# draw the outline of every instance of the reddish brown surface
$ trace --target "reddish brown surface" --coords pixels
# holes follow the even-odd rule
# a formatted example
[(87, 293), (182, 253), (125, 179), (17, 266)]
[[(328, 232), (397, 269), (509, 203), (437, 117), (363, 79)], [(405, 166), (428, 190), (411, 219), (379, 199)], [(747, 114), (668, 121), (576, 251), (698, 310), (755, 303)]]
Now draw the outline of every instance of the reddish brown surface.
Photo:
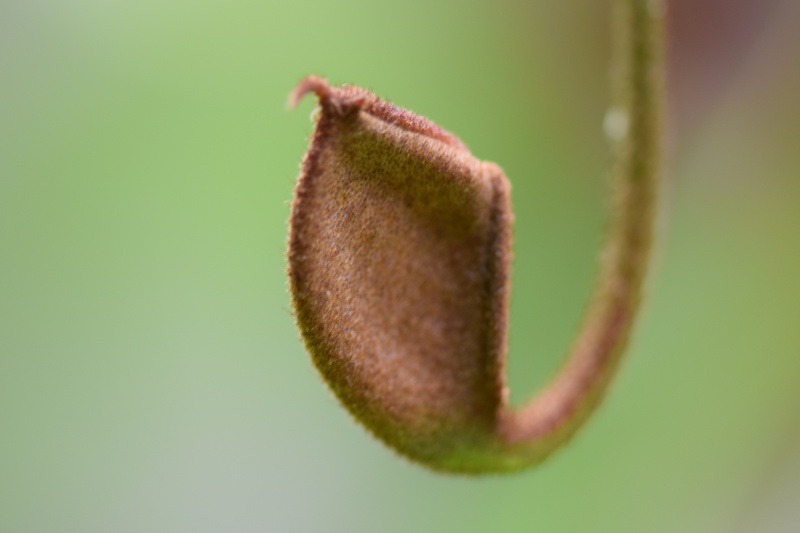
[(497, 414), (504, 402), (502, 381), (508, 304), (511, 218), (508, 183), (498, 166), (476, 160), (458, 139), (425, 119), (380, 100), (364, 90), (353, 87), (333, 88), (317, 77), (305, 79), (292, 96), (292, 102), (311, 90), (320, 98), (321, 115), (299, 179), (292, 209), (289, 249), (290, 282), (298, 323), (316, 366), (348, 409), (379, 437), (403, 453), (428, 464), (457, 470), (467, 467), (472, 450), (485, 450), (493, 437)]

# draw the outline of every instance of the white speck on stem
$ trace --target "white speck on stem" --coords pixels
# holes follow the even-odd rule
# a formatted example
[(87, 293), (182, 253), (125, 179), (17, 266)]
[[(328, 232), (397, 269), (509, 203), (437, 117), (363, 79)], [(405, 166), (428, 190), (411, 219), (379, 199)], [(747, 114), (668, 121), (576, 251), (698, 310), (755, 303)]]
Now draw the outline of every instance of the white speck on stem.
[(629, 118), (628, 113), (623, 107), (612, 107), (607, 112), (603, 121), (603, 128), (606, 135), (611, 141), (618, 142), (622, 141), (627, 135), (629, 127)]

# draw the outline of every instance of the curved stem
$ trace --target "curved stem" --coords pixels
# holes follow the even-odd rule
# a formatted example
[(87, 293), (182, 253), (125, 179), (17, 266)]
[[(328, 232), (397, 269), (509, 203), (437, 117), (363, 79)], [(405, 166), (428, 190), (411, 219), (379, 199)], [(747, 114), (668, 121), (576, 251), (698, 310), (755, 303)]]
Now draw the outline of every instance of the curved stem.
[(502, 445), (510, 455), (527, 464), (541, 460), (569, 439), (598, 405), (617, 367), (636, 316), (647, 268), (654, 231), (662, 154), (662, 101), (663, 71), (662, 32), (663, 12), (661, 0), (615, 0), (615, 90), (614, 103), (606, 118), (606, 131), (615, 149), (614, 176), (614, 207), (592, 300), (565, 365), (547, 388), (518, 410), (506, 409), (499, 416), (499, 431)]

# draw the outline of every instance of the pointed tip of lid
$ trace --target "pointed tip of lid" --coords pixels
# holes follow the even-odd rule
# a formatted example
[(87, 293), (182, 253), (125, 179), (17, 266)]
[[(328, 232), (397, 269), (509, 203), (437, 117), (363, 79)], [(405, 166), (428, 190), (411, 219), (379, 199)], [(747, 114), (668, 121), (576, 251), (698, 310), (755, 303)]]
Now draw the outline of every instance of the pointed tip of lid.
[(325, 79), (316, 75), (309, 75), (300, 81), (290, 94), (287, 103), (288, 109), (294, 109), (306, 94), (312, 92), (316, 94), (320, 99), (325, 98), (330, 96), (332, 91), (331, 87)]

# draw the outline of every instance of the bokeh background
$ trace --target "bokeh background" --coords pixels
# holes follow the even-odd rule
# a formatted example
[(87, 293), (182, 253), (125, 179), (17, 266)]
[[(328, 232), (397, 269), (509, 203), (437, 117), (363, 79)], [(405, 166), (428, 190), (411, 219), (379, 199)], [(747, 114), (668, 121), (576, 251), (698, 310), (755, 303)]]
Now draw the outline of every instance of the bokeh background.
[(608, 157), (601, 126), (607, 100), (608, 2), (408, 0), (404, 2), (204, 0), (4, 0), (0, 5), (0, 533), (321, 532), (800, 532), (800, 138), (798, 9), (791, 4), (736, 48), (734, 66), (719, 74), (720, 57), (702, 55), (703, 43), (679, 51), (700, 75), (681, 81), (684, 94), (703, 95), (699, 103), (674, 102), (662, 237), (646, 306), (627, 360), (604, 406), (575, 441), (540, 468), (509, 476), (474, 479), (436, 475), (396, 457), (355, 424), (323, 385), (298, 339), (289, 307), (284, 254), (291, 192), (311, 130), (312, 98), (287, 113), (285, 98), (298, 79), (311, 72), (367, 87), (438, 122), (461, 137), (478, 157), (501, 163), (513, 183), (516, 220), (509, 377), (514, 401), (521, 402), (558, 367), (588, 294), (605, 213)]

